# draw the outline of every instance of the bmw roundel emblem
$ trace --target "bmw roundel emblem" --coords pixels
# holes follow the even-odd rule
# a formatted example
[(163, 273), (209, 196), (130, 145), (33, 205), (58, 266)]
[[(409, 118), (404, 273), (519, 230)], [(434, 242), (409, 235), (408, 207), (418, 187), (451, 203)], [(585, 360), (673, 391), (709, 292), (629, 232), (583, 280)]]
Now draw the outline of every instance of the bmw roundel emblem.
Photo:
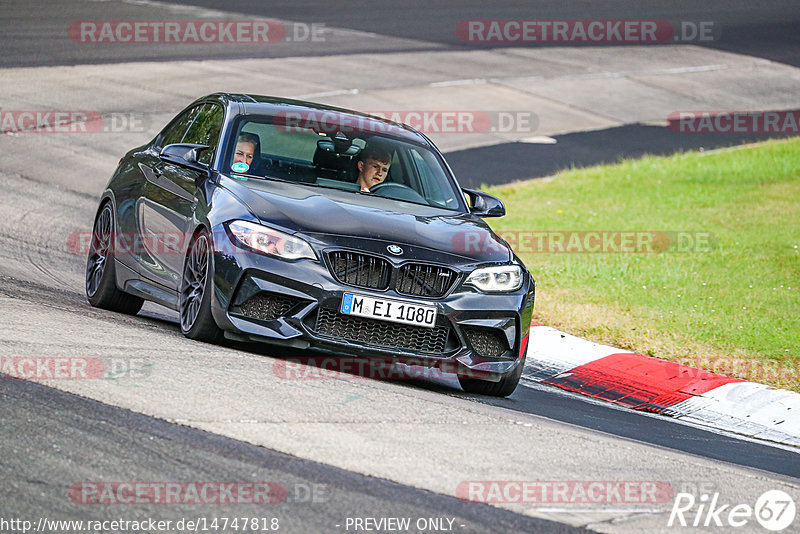
[(403, 254), (403, 249), (400, 247), (396, 245), (389, 245), (388, 247), (387, 245), (387, 250), (392, 254), (398, 256), (402, 254)]

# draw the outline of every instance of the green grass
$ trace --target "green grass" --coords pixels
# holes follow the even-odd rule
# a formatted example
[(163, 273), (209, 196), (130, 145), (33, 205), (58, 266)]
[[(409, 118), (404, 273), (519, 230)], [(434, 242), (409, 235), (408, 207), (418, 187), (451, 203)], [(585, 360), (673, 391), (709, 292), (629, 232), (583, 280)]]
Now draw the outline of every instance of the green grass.
[(686, 232), (713, 236), (714, 250), (669, 251), (658, 253), (551, 253), (520, 246), (515, 247), (537, 280), (537, 315), (542, 322), (631, 350), (797, 390), (800, 351), (800, 138), (712, 153), (688, 153), (665, 157), (647, 157), (614, 165), (564, 171), (550, 181), (538, 180), (487, 190), (505, 201), (508, 216), (489, 221), (497, 232), (566, 231), (629, 231)]

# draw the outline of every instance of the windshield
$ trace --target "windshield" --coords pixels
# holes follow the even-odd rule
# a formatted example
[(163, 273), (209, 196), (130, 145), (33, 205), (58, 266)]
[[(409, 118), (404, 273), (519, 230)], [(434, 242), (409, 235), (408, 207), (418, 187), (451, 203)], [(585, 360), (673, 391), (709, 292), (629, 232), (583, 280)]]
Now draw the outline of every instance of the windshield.
[(234, 177), (238, 175), (283, 180), (318, 187), (350, 191), (354, 194), (369, 194), (441, 208), (463, 211), (463, 205), (457, 188), (439, 155), (423, 146), (398, 139), (386, 134), (369, 131), (322, 131), (295, 124), (287, 124), (272, 117), (246, 117), (239, 120), (223, 162), (223, 169)]

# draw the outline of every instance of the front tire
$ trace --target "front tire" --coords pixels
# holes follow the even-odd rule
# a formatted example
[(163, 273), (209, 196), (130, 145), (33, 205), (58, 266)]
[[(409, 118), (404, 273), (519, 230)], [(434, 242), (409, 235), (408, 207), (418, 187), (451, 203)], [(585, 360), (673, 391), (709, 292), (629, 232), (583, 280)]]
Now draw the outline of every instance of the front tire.
[(85, 288), (87, 299), (92, 306), (112, 311), (134, 315), (140, 310), (144, 302), (141, 298), (126, 293), (118, 289), (116, 285), (114, 250), (115, 239), (114, 224), (114, 215), (111, 203), (107, 202), (102, 208), (95, 221), (89, 253), (87, 260)]
[(213, 289), (213, 270), (211, 255), (213, 251), (210, 235), (204, 230), (195, 235), (189, 248), (184, 266), (180, 295), (179, 306), (181, 330), (184, 335), (191, 339), (213, 343), (219, 342), (223, 338), (223, 333), (214, 320), (211, 311), (211, 296)]

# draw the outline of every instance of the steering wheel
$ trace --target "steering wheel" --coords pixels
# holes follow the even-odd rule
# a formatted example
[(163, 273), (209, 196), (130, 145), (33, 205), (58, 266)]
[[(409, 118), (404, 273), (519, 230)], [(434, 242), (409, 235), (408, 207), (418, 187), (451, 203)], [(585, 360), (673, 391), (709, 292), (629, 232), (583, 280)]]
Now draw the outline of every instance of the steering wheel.
[(370, 192), (392, 199), (427, 204), (427, 200), (415, 190), (403, 184), (391, 182), (384, 182), (370, 188)]

